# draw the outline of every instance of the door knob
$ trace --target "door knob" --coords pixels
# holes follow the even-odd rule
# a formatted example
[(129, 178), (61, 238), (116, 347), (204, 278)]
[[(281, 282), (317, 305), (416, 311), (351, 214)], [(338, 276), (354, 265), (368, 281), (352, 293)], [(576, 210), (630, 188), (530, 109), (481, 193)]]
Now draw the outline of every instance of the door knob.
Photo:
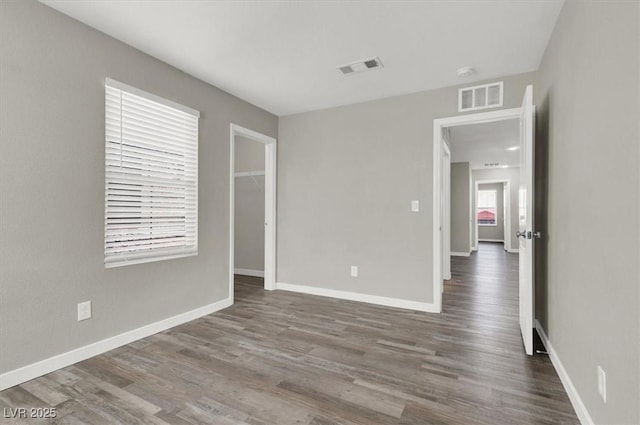
[(541, 234), (539, 231), (535, 232), (528, 231), (522, 232), (517, 231), (516, 233), (516, 237), (522, 237), (526, 239), (530, 239), (534, 238), (538, 239), (541, 238)]

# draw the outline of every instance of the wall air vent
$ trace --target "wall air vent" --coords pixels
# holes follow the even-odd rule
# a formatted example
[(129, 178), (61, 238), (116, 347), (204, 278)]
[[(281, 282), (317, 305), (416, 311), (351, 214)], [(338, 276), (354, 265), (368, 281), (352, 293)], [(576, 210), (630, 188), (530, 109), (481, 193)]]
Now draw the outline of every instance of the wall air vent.
[(503, 104), (503, 82), (498, 82), (459, 89), (458, 101), (459, 103), (459, 112), (477, 110), (497, 107), (501, 107)]
[(366, 71), (382, 68), (383, 64), (377, 56), (373, 58), (367, 59), (355, 62), (338, 67), (338, 70), (344, 75), (349, 75)]
[(487, 162), (489, 163), (484, 163), (484, 167), (488, 167), (486, 168), (493, 167), (497, 167), (501, 164), (498, 162)]

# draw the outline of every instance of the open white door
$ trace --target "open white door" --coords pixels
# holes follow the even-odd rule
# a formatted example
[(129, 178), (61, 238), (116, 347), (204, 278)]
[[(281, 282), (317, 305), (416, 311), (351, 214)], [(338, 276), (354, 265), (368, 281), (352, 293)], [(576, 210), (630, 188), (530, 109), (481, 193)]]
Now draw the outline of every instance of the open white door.
[(526, 89), (522, 105), (520, 119), (520, 171), (519, 204), (519, 230), (517, 234), (519, 241), (519, 320), (526, 353), (529, 355), (533, 355), (534, 278), (533, 273), (534, 256), (533, 239), (540, 236), (533, 229), (533, 206), (534, 198), (533, 187), (534, 179), (534, 111), (532, 86), (528, 85)]

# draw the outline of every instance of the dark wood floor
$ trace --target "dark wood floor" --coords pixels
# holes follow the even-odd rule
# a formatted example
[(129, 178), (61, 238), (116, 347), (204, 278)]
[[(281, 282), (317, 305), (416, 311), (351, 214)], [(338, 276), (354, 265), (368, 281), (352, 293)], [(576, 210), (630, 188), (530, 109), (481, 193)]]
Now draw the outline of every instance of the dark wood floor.
[[(263, 291), (260, 279), (237, 276), (235, 306), (58, 371), (0, 393), (0, 408), (56, 406), (59, 424), (252, 424), (256, 425), (401, 424), (575, 424), (579, 423), (549, 359), (543, 355), (529, 357), (524, 354), (518, 329), (517, 255), (505, 253), (499, 245), (483, 244), (471, 258), (453, 258), (453, 280), (445, 285), (443, 314), (428, 314), (293, 293)], [(39, 425), (48, 421), (32, 420)], [(4, 419), (8, 423), (22, 423)]]

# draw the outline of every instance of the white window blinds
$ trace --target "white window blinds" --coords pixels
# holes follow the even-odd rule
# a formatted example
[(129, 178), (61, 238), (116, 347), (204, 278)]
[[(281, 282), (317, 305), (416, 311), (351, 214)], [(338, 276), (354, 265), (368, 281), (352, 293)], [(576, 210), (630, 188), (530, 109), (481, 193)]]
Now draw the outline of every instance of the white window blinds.
[(497, 225), (497, 192), (494, 190), (479, 190), (477, 197), (477, 214), (478, 224), (484, 226), (493, 226)]
[(105, 85), (105, 131), (106, 135), (105, 190), (105, 267), (110, 267), (193, 255), (197, 255), (197, 236), (198, 126), (199, 112), (107, 78)]
[(496, 190), (478, 190), (478, 208), (496, 208)]

